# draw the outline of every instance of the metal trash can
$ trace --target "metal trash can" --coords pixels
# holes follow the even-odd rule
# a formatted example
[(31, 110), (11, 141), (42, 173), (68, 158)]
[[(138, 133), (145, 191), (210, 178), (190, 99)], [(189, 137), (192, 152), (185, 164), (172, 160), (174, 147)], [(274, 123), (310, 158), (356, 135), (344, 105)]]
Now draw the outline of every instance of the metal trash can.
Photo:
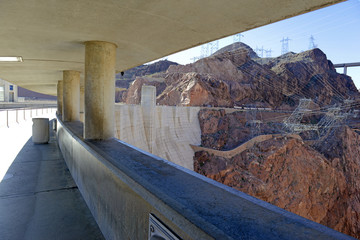
[(33, 118), (32, 121), (33, 121), (32, 130), (32, 139), (33, 143), (38, 144), (45, 144), (49, 142), (49, 119), (47, 118)]

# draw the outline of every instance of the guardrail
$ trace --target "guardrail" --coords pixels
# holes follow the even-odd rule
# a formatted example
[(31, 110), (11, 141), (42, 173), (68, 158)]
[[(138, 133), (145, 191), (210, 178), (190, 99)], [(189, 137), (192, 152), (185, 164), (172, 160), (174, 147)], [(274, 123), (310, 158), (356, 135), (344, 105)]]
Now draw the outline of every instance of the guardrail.
[(15, 124), (19, 124), (35, 117), (39, 117), (42, 116), (46, 114), (55, 114), (56, 110), (56, 108), (52, 107), (48, 107), (42, 108), (36, 107), (38, 108), (26, 108), (4, 109), (0, 109), (0, 128), (3, 127), (10, 127)]
[(87, 141), (82, 138), (83, 126), (81, 122), (63, 122), (58, 118), (57, 138), (59, 146), (69, 169), (83, 197), (106, 239), (270, 239), (355, 239), (348, 236), (257, 199), (160, 158), (129, 145), (114, 138), (102, 141)]
[(0, 102), (0, 109), (8, 109), (25, 108), (50, 108), (57, 107), (57, 105), (56, 101), (33, 101), (31, 102)]

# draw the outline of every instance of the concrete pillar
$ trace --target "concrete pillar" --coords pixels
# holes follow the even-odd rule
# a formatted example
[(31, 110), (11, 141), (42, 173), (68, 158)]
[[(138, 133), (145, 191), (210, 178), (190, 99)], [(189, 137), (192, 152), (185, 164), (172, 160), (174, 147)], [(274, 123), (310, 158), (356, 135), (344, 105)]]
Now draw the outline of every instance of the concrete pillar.
[(113, 43), (98, 41), (85, 42), (85, 113), (84, 136), (85, 139), (107, 139), (115, 136), (114, 120), (115, 90), (115, 73), (116, 51), (117, 46)]
[(344, 66), (344, 74), (347, 75), (347, 66)]
[(63, 121), (79, 121), (80, 119), (80, 72), (71, 70), (65, 70), (67, 71), (63, 71)]
[(57, 88), (57, 113), (58, 115), (62, 115), (63, 113), (63, 109), (62, 111), (63, 107), (63, 81), (58, 81)]
[(80, 83), (80, 121), (84, 123), (85, 115), (84, 113), (85, 109), (85, 93), (84, 78), (81, 78)]
[(153, 146), (155, 143), (155, 123), (156, 91), (156, 87), (154, 86), (149, 86), (143, 85), (141, 91), (141, 101), (142, 113), (143, 117), (145, 134), (149, 149), (149, 153), (153, 153)]

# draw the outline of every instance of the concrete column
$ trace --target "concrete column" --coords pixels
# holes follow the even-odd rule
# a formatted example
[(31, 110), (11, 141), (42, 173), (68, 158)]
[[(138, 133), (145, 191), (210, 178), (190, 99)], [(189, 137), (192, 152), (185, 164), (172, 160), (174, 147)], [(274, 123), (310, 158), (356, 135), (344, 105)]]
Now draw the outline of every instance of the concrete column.
[(85, 139), (107, 139), (115, 136), (114, 129), (114, 116), (115, 94), (115, 73), (116, 51), (117, 46), (113, 43), (98, 41), (85, 42), (85, 113), (84, 136)]
[(63, 81), (58, 81), (57, 88), (57, 113), (58, 115), (62, 115), (63, 113)]
[(65, 70), (67, 71), (63, 71), (63, 121), (79, 121), (80, 119), (80, 72), (71, 70)]
[(153, 146), (155, 143), (155, 123), (156, 91), (156, 87), (154, 86), (149, 86), (143, 85), (141, 91), (141, 101), (142, 113), (143, 117), (145, 134), (149, 149), (149, 153), (153, 153)]
[(84, 78), (81, 78), (80, 83), (80, 121), (84, 123), (85, 115), (84, 113), (85, 109), (85, 93)]

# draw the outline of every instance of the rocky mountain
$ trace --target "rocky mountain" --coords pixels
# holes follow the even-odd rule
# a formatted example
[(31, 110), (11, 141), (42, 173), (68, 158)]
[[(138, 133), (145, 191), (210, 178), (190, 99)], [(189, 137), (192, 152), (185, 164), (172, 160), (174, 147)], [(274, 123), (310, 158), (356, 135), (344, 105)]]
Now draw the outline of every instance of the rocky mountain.
[(120, 88), (128, 88), (130, 83), (136, 79), (136, 77), (141, 77), (154, 74), (154, 73), (165, 72), (168, 68), (169, 66), (174, 65), (178, 65), (177, 63), (166, 60), (162, 60), (160, 61), (146, 65), (141, 65), (125, 71), (123, 75), (120, 74), (122, 73), (117, 73), (116, 76), (116, 86)]
[(312, 144), (305, 143), (300, 137), (294, 137), (287, 135), (276, 135), (263, 141), (258, 142), (242, 151), (237, 152), (232, 158), (227, 158), (221, 155), (216, 155), (208, 151), (199, 151), (195, 153), (194, 162), (195, 171), (215, 180), (299, 215), (354, 237), (360, 238), (360, 154), (360, 136), (348, 127), (344, 126), (335, 129), (326, 136)]
[(157, 95), (159, 95), (166, 87), (166, 85), (164, 81), (164, 74), (162, 73), (156, 73), (158, 74), (154, 74), (150, 77), (151, 76), (138, 77), (133, 81), (132, 82), (127, 90), (123, 93), (122, 97), (122, 101), (126, 103), (127, 104), (139, 104), (141, 101), (141, 89), (144, 84), (147, 85), (155, 86), (156, 88)]
[(242, 51), (246, 51), (250, 57), (251, 59), (255, 59), (259, 58), (259, 57), (251, 47), (241, 42), (236, 42), (232, 44), (231, 44), (220, 49), (213, 54), (211, 55), (213, 56), (228, 52), (236, 52), (238, 53)]
[(26, 99), (27, 100), (45, 101), (54, 101), (58, 98), (55, 96), (53, 96), (39, 93), (23, 88), (19, 86), (18, 87), (18, 97), (22, 97)]
[[(152, 75), (161, 73), (166, 71), (170, 65), (178, 65), (177, 63), (166, 60), (162, 60), (148, 65), (143, 65), (127, 70), (121, 76), (121, 73), (116, 74), (116, 83), (115, 102), (124, 102), (130, 104), (134, 104), (134, 103), (138, 104), (140, 99), (141, 88), (145, 81), (147, 85), (148, 83), (155, 79), (156, 82), (152, 84), (158, 88), (157, 92), (158, 91), (163, 91), (165, 85), (158, 84), (159, 81), (156, 81), (156, 77), (152, 76)], [(139, 78), (138, 82), (132, 84), (138, 77)], [(148, 78), (146, 81), (146, 76)], [(131, 89), (128, 91), (129, 87)]]
[(168, 68), (166, 79), (167, 87), (157, 100), (161, 104), (215, 106), (227, 107), (252, 105), (277, 109), (289, 109), (295, 106), (300, 98), (311, 98), (317, 104), (321, 106), (333, 104), (348, 98), (355, 98), (360, 96), (350, 77), (336, 72), (331, 62), (327, 60), (326, 56), (319, 48), (297, 54), (291, 53), (269, 60), (264, 64), (255, 56), (253, 51), (248, 46), (236, 51), (227, 52), (221, 51), (215, 55), (184, 66), (172, 66)]
[[(157, 102), (162, 105), (201, 106), (229, 107), (238, 106), (253, 106), (277, 109), (293, 109), (298, 103), (300, 98), (312, 98), (315, 104), (322, 106), (338, 103), (346, 99), (352, 99), (360, 97), (359, 93), (350, 77), (336, 72), (332, 64), (320, 49), (315, 49), (297, 54), (293, 53), (288, 53), (279, 57), (270, 59), (260, 59), (250, 47), (242, 43), (236, 43), (220, 50), (211, 56), (201, 59), (194, 63), (185, 65), (170, 65), (163, 78), (166, 88), (157, 98)], [(136, 102), (128, 98), (126, 102)], [(140, 90), (131, 90), (135, 92)]]
[[(201, 131), (201, 146), (208, 148), (225, 151), (230, 150), (258, 135), (271, 134), (286, 133), (282, 122), (289, 114), (280, 114), (272, 112), (264, 112), (260, 113), (255, 116), (251, 115), (251, 111), (237, 111), (226, 114), (225, 109), (216, 110), (218, 109), (201, 109), (198, 115)], [(261, 121), (258, 127), (251, 125), (251, 121), (255, 120)]]

